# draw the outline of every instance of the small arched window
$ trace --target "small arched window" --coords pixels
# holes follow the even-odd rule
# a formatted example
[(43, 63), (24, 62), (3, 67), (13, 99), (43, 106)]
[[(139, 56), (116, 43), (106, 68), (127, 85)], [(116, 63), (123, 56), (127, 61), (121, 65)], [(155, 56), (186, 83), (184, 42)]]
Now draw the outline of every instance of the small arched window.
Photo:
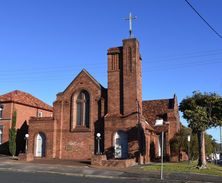
[(3, 140), (3, 127), (4, 126), (0, 125), (0, 146), (2, 144)]
[(88, 92), (84, 90), (82, 90), (77, 96), (75, 101), (74, 102), (75, 107), (74, 108), (75, 111), (73, 111), (75, 114), (75, 121), (76, 127), (85, 127), (89, 128), (90, 118), (90, 97)]
[(0, 119), (2, 119), (3, 115), (3, 105), (0, 104)]

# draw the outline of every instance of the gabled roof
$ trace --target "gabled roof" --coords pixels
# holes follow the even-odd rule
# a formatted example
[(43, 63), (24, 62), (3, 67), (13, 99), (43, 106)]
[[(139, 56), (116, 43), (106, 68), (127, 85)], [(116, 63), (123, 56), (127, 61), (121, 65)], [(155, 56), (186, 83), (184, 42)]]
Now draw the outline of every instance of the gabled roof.
[(143, 115), (149, 124), (153, 125), (155, 124), (155, 120), (159, 117), (164, 118), (166, 117), (167, 113), (173, 111), (175, 108), (175, 98), (170, 98), (172, 99), (165, 99), (155, 100), (151, 100), (143, 101), (142, 103)]
[(29, 106), (50, 111), (53, 111), (53, 108), (49, 105), (37, 98), (28, 93), (22, 91), (16, 90), (13, 91), (8, 93), (7, 93), (3, 95), (0, 95), (0, 103), (3, 102), (13, 102)]
[(80, 75), (84, 73), (85, 74), (97, 85), (100, 89), (104, 89), (104, 87), (91, 75), (89, 73), (86, 69), (82, 69), (82, 70), (74, 79), (63, 92), (64, 93), (74, 82)]

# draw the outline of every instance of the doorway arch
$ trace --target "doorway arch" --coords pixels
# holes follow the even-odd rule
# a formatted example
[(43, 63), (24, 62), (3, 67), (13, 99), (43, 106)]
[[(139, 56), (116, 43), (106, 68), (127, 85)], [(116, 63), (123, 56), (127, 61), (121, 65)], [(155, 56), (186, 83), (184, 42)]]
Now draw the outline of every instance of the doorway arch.
[(114, 135), (114, 144), (115, 158), (118, 159), (127, 159), (128, 157), (128, 136), (126, 132), (122, 131), (117, 131)]
[(40, 133), (37, 134), (35, 140), (35, 157), (45, 157), (46, 140), (45, 134), (40, 132)]

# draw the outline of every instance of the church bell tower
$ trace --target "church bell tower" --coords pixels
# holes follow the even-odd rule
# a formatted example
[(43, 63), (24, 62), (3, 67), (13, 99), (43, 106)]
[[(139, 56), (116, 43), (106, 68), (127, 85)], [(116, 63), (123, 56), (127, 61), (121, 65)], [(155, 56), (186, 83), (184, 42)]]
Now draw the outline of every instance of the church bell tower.
[(142, 105), (142, 96), (141, 65), (141, 59), (139, 49), (139, 41), (135, 38), (123, 39), (123, 46), (121, 47), (112, 48), (108, 49), (108, 113), (111, 115), (126, 115), (137, 111), (138, 105), (141, 109)]
[(105, 153), (108, 159), (116, 158), (117, 159), (125, 159), (138, 157), (140, 153), (140, 142), (139, 131), (140, 115), (142, 111), (142, 92), (141, 69), (141, 58), (139, 48), (139, 43), (137, 39), (133, 38), (132, 29), (132, 20), (134, 17), (130, 14), (129, 18), (126, 19), (130, 21), (130, 35), (128, 39), (124, 39), (120, 47), (109, 48), (107, 53), (108, 57), (108, 110), (105, 116), (104, 121), (104, 145)]

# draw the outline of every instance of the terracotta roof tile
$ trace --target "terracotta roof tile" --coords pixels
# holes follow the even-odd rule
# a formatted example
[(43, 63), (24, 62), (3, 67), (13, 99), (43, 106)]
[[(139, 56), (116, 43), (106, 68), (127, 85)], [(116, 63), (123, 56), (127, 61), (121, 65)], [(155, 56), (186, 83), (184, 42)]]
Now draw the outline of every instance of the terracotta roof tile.
[(45, 103), (37, 98), (28, 93), (22, 91), (16, 90), (11, 92), (10, 92), (0, 96), (0, 102), (14, 102), (30, 106), (46, 110), (51, 111), (53, 111), (53, 108), (49, 105)]
[(165, 121), (167, 117), (167, 113), (173, 111), (174, 109), (174, 98), (171, 99), (169, 99), (153, 100), (143, 101), (142, 104), (143, 111), (143, 115), (148, 123), (152, 125), (154, 125), (157, 118), (163, 118)]

